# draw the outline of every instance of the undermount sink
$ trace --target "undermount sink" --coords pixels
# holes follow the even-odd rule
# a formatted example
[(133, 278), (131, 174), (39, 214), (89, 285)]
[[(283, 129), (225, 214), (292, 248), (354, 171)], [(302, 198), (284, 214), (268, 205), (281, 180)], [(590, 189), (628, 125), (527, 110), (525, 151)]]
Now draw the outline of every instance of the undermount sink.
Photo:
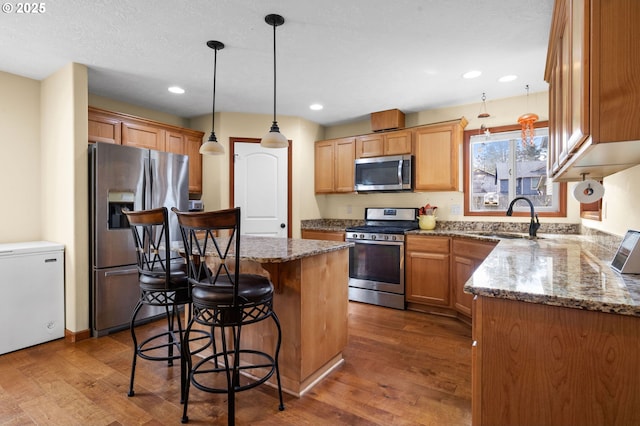
[(530, 237), (527, 233), (504, 232), (484, 231), (473, 231), (468, 234), (470, 234), (489, 237), (493, 238), (506, 239), (542, 239), (543, 237), (538, 236), (534, 237)]

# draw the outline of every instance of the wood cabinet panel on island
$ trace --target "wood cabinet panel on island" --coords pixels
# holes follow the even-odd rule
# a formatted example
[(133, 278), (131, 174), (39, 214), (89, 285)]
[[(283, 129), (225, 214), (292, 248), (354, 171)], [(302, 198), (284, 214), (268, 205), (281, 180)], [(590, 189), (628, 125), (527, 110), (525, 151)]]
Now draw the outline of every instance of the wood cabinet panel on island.
[(189, 192), (197, 194), (202, 193), (202, 156), (199, 151), (204, 133), (199, 131), (175, 126), (126, 114), (101, 109), (89, 106), (88, 113), (88, 142), (102, 142), (119, 144), (185, 155), (189, 156)]
[(315, 142), (315, 148), (314, 181), (315, 193), (343, 193), (354, 192), (354, 173), (355, 151), (355, 137), (344, 138)]

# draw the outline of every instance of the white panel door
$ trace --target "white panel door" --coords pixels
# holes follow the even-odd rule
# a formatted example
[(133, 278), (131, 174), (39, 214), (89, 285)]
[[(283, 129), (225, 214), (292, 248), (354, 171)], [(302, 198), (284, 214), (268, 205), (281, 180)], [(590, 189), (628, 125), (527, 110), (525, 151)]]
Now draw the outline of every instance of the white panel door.
[(235, 207), (241, 207), (241, 233), (247, 235), (253, 235), (283, 237), (287, 237), (287, 187), (288, 153), (287, 149), (272, 149), (262, 148), (259, 143), (253, 143), (235, 142), (234, 147), (234, 193)]

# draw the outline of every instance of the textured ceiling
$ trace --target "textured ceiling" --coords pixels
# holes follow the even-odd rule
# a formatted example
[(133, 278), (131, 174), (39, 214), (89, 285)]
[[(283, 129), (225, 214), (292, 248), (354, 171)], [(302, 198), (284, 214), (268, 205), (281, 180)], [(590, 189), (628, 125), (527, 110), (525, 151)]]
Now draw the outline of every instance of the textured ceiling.
[[(407, 113), (440, 107), (478, 102), (485, 91), (488, 100), (523, 95), (528, 83), (531, 93), (548, 90), (543, 77), (553, 0), (158, 0), (49, 0), (43, 14), (2, 13), (0, 17), (0, 70), (40, 80), (72, 61), (88, 65), (90, 93), (186, 117), (211, 113), (213, 51), (206, 46), (206, 40), (219, 40), (227, 46), (218, 53), (216, 110), (271, 114), (273, 103), (273, 29), (263, 21), (269, 12), (283, 15), (286, 24), (277, 28), (277, 114), (299, 116), (326, 125), (359, 120), (371, 112), (398, 108)], [(484, 73), (474, 80), (463, 80), (460, 75), (474, 68)], [(168, 85), (179, 85), (187, 91), (179, 97), (168, 92)], [(520, 78), (507, 84), (496, 80), (506, 74), (516, 74)], [(310, 111), (309, 105), (316, 102), (324, 105), (323, 111)]]

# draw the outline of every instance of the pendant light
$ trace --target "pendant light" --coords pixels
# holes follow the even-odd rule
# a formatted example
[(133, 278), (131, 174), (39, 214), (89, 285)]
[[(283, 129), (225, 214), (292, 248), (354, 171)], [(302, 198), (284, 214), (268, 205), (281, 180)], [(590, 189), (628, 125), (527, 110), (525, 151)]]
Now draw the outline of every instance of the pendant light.
[(224, 148), (217, 140), (215, 133), (215, 107), (216, 85), (217, 54), (218, 50), (224, 49), (224, 43), (217, 41), (211, 40), (206, 43), (208, 47), (214, 50), (214, 61), (213, 84), (213, 94), (212, 117), (212, 130), (207, 142), (201, 145), (199, 152), (200, 154), (209, 155), (224, 155)]
[(275, 14), (270, 14), (265, 17), (265, 22), (273, 27), (273, 56), (274, 74), (273, 87), (274, 91), (273, 102), (273, 121), (270, 130), (261, 140), (261, 146), (267, 148), (285, 148), (289, 146), (287, 138), (280, 133), (276, 118), (276, 27), (282, 25), (285, 21), (282, 16)]
[[(532, 113), (527, 113), (522, 115), (518, 118), (518, 122), (521, 126), (521, 141), (523, 148), (527, 145), (533, 146), (535, 133), (534, 124), (539, 118), (538, 114)], [(529, 106), (529, 85), (526, 85), (525, 88), (527, 92), (527, 110)]]

